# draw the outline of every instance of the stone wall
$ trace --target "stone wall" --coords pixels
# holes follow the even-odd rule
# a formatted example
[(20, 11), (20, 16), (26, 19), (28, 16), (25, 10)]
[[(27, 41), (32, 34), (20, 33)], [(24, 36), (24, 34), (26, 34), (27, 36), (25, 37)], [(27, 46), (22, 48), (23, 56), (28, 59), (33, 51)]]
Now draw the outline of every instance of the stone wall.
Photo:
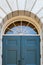
[(43, 23), (42, 25), (42, 65), (43, 63)]
[(1, 23), (0, 25), (0, 65), (2, 65), (2, 40), (1, 31), (2, 27), (1, 29)]

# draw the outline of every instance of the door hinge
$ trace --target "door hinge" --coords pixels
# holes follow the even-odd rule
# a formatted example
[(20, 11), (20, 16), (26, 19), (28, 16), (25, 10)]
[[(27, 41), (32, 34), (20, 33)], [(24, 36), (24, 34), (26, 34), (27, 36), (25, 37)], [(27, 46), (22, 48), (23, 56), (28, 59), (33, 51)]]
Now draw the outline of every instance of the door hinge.
[(3, 59), (3, 54), (1, 56)]
[(40, 41), (41, 43), (41, 39), (40, 37)]
[(40, 53), (40, 57), (41, 59), (41, 55)]

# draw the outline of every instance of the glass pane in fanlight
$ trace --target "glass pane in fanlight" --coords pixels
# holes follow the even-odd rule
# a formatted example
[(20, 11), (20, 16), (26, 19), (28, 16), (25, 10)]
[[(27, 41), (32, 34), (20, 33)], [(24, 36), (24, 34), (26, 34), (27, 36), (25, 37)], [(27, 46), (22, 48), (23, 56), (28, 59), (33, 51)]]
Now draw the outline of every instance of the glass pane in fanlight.
[[(28, 26), (21, 26), (23, 27), (19, 26), (15, 26), (17, 27), (14, 27), (11, 29), (12, 31), (9, 30), (6, 34), (37, 34), (37, 32), (32, 28)], [(21, 30), (21, 28), (22, 28), (22, 29)]]

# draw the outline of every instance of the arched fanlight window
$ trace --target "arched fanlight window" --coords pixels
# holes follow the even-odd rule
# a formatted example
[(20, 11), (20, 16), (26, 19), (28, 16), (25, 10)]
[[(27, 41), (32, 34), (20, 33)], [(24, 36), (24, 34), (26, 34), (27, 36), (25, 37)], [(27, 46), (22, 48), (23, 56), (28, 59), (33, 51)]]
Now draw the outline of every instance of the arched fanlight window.
[(20, 22), (22, 21), (17, 21), (9, 25), (5, 31), (5, 34), (38, 34), (38, 32), (34, 25), (31, 24), (31, 23), (24, 21)]

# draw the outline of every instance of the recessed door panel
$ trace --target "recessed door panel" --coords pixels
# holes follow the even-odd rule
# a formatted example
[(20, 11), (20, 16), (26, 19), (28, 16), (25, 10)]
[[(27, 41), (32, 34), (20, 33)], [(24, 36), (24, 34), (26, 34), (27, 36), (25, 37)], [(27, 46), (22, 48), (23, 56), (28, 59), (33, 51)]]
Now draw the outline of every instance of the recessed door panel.
[(40, 37), (38, 36), (23, 36), (22, 39), (22, 44), (21, 42), (22, 46), (22, 58), (21, 56), (22, 61), (22, 65), (40, 65)]
[(18, 60), (20, 60), (20, 37), (16, 36), (4, 36), (3, 39), (3, 65), (18, 65)]

